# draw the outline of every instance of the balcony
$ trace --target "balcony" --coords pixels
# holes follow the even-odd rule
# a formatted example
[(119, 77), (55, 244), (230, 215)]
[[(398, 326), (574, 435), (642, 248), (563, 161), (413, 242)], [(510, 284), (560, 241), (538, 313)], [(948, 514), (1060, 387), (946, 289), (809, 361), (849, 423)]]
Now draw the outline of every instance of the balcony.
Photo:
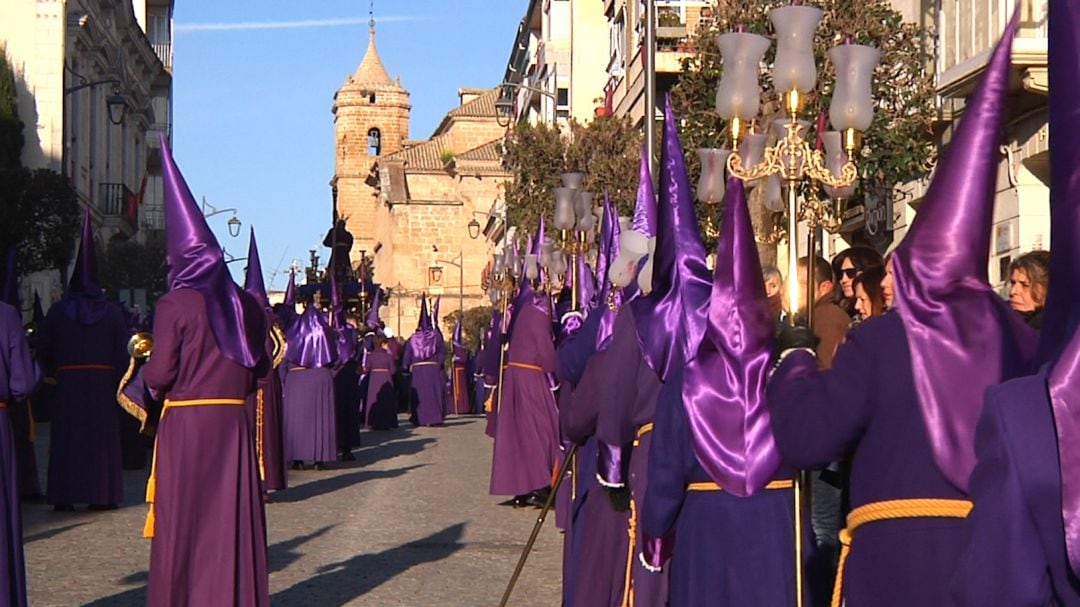
[(98, 207), (103, 217), (105, 226), (114, 228), (128, 236), (133, 235), (138, 229), (138, 202), (135, 194), (122, 183), (101, 183), (99, 192)]
[(154, 51), (157, 55), (162, 63), (166, 71), (171, 73), (173, 69), (173, 50), (171, 42), (152, 42), (151, 45)]
[(1020, 72), (1021, 78), (1041, 82), (1047, 62), (1047, 16), (1045, 0), (945, 0), (941, 5), (937, 25), (938, 32), (937, 87), (939, 94), (945, 97), (961, 97), (969, 94), (983, 71), (993, 49), (1016, 5), (1020, 4), (1020, 28), (1012, 48), (1012, 63)]
[(148, 232), (159, 231), (163, 231), (165, 227), (165, 217), (163, 207), (159, 206), (146, 206), (141, 209), (141, 215), (140, 228)]

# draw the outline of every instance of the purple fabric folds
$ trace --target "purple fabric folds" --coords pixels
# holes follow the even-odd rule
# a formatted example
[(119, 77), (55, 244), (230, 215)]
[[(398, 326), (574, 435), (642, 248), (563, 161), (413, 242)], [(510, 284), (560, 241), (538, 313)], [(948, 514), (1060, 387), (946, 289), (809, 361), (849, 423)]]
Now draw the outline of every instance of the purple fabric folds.
[[(620, 228), (618, 215), (609, 197), (605, 195), (600, 235), (600, 249), (597, 261), (597, 280), (599, 288), (594, 305), (598, 310), (593, 313), (601, 314), (595, 342), (597, 351), (604, 351), (610, 343), (618, 308), (623, 304), (623, 291), (614, 288), (611, 283), (609, 273), (612, 264), (620, 252)], [(607, 302), (610, 297), (612, 305)]]
[(330, 272), (331, 292), (331, 303), (330, 326), (336, 331), (336, 342), (337, 360), (340, 364), (344, 364), (355, 357), (357, 348), (357, 338), (356, 329), (349, 324), (345, 317), (345, 310), (341, 300), (334, 273)]
[(250, 294), (265, 308), (270, 308), (269, 300), (265, 286), (256, 240), (253, 226), (250, 230), (249, 247), (245, 277), (244, 289)]
[(1080, 272), (1076, 267), (1080, 245), (1080, 137), (1080, 107), (1074, 102), (1080, 76), (1080, 67), (1076, 59), (1080, 50), (1080, 7), (1067, 0), (1050, 0), (1049, 63), (1051, 67), (1050, 130), (1062, 136), (1054, 136), (1054, 151), (1051, 157), (1051, 240), (1053, 248), (1050, 271), (1052, 278), (1039, 345), (1039, 360), (1058, 356), (1050, 365), (1047, 382), (1055, 422), (1062, 488), (1062, 514), (1068, 561), (1073, 572), (1080, 576), (1080, 413), (1080, 333), (1077, 328), (1080, 311)]
[(94, 324), (105, 318), (112, 306), (106, 299), (104, 292), (100, 286), (90, 213), (88, 209), (84, 213), (84, 219), (79, 247), (73, 271), (63, 303), (65, 313), (71, 320), (77, 320), (84, 325)]
[(462, 334), (463, 330), (462, 316), (458, 316), (456, 319), (455, 326), (452, 335), (452, 345), (456, 348), (463, 348), (464, 346)]
[(438, 340), (437, 331), (433, 326), (428, 311), (427, 300), (426, 295), (422, 301), (420, 316), (417, 329), (409, 339), (407, 346), (411, 353), (413, 360), (420, 361), (430, 358), (435, 352), (438, 346)]
[(772, 480), (782, 463), (771, 431), (769, 414), (765, 401), (765, 389), (773, 346), (773, 323), (767, 299), (743, 184), (738, 178), (729, 178), (723, 207), (715, 269), (705, 335), (696, 357), (685, 367), (682, 393), (690, 428), (694, 453), (709, 476), (726, 491), (741, 497), (753, 495)]
[(381, 306), (381, 290), (376, 287), (372, 302), (372, 303), (365, 320), (366, 327), (371, 330), (379, 329), (381, 322), (379, 315), (379, 309)]
[(209, 321), (218, 347), (227, 358), (247, 368), (253, 368), (264, 355), (264, 335), (252, 329), (262, 323), (263, 319), (246, 319), (239, 290), (233, 282), (225, 265), (221, 248), (208, 225), (172, 156), (168, 143), (162, 134), (161, 139), (164, 185), (164, 199), (169, 290), (191, 288), (197, 290), (204, 298)]
[(711, 282), (705, 260), (705, 252), (694, 209), (694, 200), (676, 127), (677, 123), (668, 95), (665, 102), (665, 118), (661, 162), (660, 190), (652, 291), (648, 296), (638, 298), (632, 303), (637, 325), (637, 335), (644, 359), (664, 382), (675, 369), (693, 359), (704, 335), (711, 288)]
[(643, 143), (640, 163), (639, 176), (639, 182), (632, 225), (632, 230), (652, 239), (657, 236), (657, 209), (656, 196), (652, 181), (651, 168), (648, 162), (648, 154)]
[(1017, 13), (1009, 23), (967, 108), (956, 133), (941, 158), (924, 201), (909, 232), (892, 257), (897, 307), (906, 331), (919, 400), (937, 466), (956, 488), (966, 492), (975, 461), (974, 434), (986, 387), (1004, 381), (1026, 370), (1034, 353), (1035, 335), (990, 287), (987, 272), (994, 194), (1009, 77), (1011, 43), (1017, 28)]
[(332, 366), (336, 360), (336, 350), (335, 343), (331, 340), (330, 329), (325, 322), (323, 316), (314, 305), (309, 305), (288, 330), (287, 341), (286, 359), (291, 363), (309, 369)]

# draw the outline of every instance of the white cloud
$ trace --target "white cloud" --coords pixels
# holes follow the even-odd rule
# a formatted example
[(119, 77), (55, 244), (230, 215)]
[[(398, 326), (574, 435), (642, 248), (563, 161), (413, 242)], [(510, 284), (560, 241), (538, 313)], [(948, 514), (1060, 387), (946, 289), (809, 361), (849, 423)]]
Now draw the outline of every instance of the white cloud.
[[(175, 32), (235, 31), (246, 30), (300, 29), (368, 24), (369, 17), (352, 17), (346, 18), (286, 21), (257, 21), (210, 23), (179, 23), (175, 25)], [(375, 23), (400, 22), (417, 20), (421, 17), (411, 16), (380, 16)]]

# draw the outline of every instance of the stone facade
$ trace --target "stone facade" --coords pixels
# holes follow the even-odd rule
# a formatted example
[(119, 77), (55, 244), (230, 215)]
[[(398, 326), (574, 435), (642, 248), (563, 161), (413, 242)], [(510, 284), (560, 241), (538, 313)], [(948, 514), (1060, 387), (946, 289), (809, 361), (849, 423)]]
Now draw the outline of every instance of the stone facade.
[[(470, 237), (468, 225), (474, 217), (483, 226), (487, 213), (502, 193), (501, 185), (509, 176), (501, 167), (500, 143), (506, 130), (496, 122), (495, 89), (460, 89), (460, 104), (447, 114), (428, 140), (409, 140), (409, 94), (399, 82), (390, 78), (377, 53), (373, 26), (369, 44), (359, 68), (336, 94), (334, 106), (336, 138), (336, 206), (356, 241), (351, 254), (354, 264), (364, 256), (374, 256), (375, 281), (393, 292), (381, 314), (383, 321), (397, 333), (409, 336), (417, 324), (420, 294), (444, 295), (441, 313), (488, 304), (479, 280), (491, 253), (486, 239)], [(378, 129), (379, 142), (370, 138), (373, 129)]]

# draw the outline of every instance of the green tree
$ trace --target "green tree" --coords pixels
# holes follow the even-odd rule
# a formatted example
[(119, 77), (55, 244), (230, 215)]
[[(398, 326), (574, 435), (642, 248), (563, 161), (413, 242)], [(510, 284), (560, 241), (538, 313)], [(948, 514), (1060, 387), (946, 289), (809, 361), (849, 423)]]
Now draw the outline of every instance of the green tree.
[(76, 194), (69, 182), (62, 175), (47, 169), (30, 170), (19, 168), (0, 171), (0, 212), (0, 250), (13, 246), (17, 247), (19, 271), (23, 274), (57, 268), (66, 268), (72, 259), (80, 217)]
[(99, 260), (100, 276), (110, 298), (116, 299), (118, 288), (145, 288), (147, 293), (147, 301), (154, 302), (166, 291), (166, 280), (167, 272), (165, 247), (163, 242), (153, 240), (144, 245), (128, 239), (114, 239), (108, 245), (103, 256)]
[[(809, 97), (804, 116), (812, 122), (808, 140), (814, 142), (817, 136), (817, 118), (827, 115), (835, 74), (826, 50), (846, 40), (877, 47), (881, 52), (881, 61), (874, 78), (875, 118), (864, 138), (864, 144), (857, 162), (860, 174), (860, 186), (850, 205), (861, 204), (862, 191), (889, 191), (899, 184), (925, 174), (935, 158), (931, 128), (934, 115), (934, 92), (931, 73), (927, 68), (931, 59), (924, 49), (932, 48), (930, 32), (917, 25), (903, 22), (902, 16), (891, 8), (888, 0), (807, 0), (806, 4), (818, 6), (825, 11), (815, 37), (815, 52), (820, 72), (815, 89)], [(696, 180), (700, 169), (695, 149), (703, 147), (728, 147), (723, 122), (714, 111), (715, 95), (722, 68), (715, 40), (718, 34), (742, 28), (746, 31), (768, 36), (773, 36), (767, 14), (773, 8), (790, 3), (786, 0), (729, 0), (718, 5), (715, 21), (705, 24), (691, 39), (691, 56), (683, 61), (683, 70), (678, 83), (672, 90), (672, 102), (680, 121), (680, 133), (692, 179)], [(767, 72), (762, 79), (763, 106), (758, 128), (764, 130), (779, 112), (776, 93)], [(765, 64), (773, 62), (774, 44), (765, 57)], [(711, 210), (698, 209), (703, 223)]]
[(0, 170), (13, 169), (20, 166), (20, 158), (24, 143), (24, 122), (19, 118), (17, 92), (14, 72), (7, 58), (5, 46), (0, 45)]
[(564, 134), (555, 126), (539, 123), (535, 125), (524, 123), (516, 125), (507, 138), (505, 144), (504, 163), (513, 174), (513, 179), (504, 185), (510, 224), (531, 233), (537, 229), (540, 215), (551, 219), (554, 209), (553, 189), (561, 185), (560, 174), (566, 172), (585, 172), (584, 189), (597, 194), (599, 203), (606, 191), (622, 212), (627, 214), (632, 210), (637, 184), (637, 173), (640, 159), (641, 133), (625, 118), (602, 116), (584, 124), (571, 119), (568, 132)]

